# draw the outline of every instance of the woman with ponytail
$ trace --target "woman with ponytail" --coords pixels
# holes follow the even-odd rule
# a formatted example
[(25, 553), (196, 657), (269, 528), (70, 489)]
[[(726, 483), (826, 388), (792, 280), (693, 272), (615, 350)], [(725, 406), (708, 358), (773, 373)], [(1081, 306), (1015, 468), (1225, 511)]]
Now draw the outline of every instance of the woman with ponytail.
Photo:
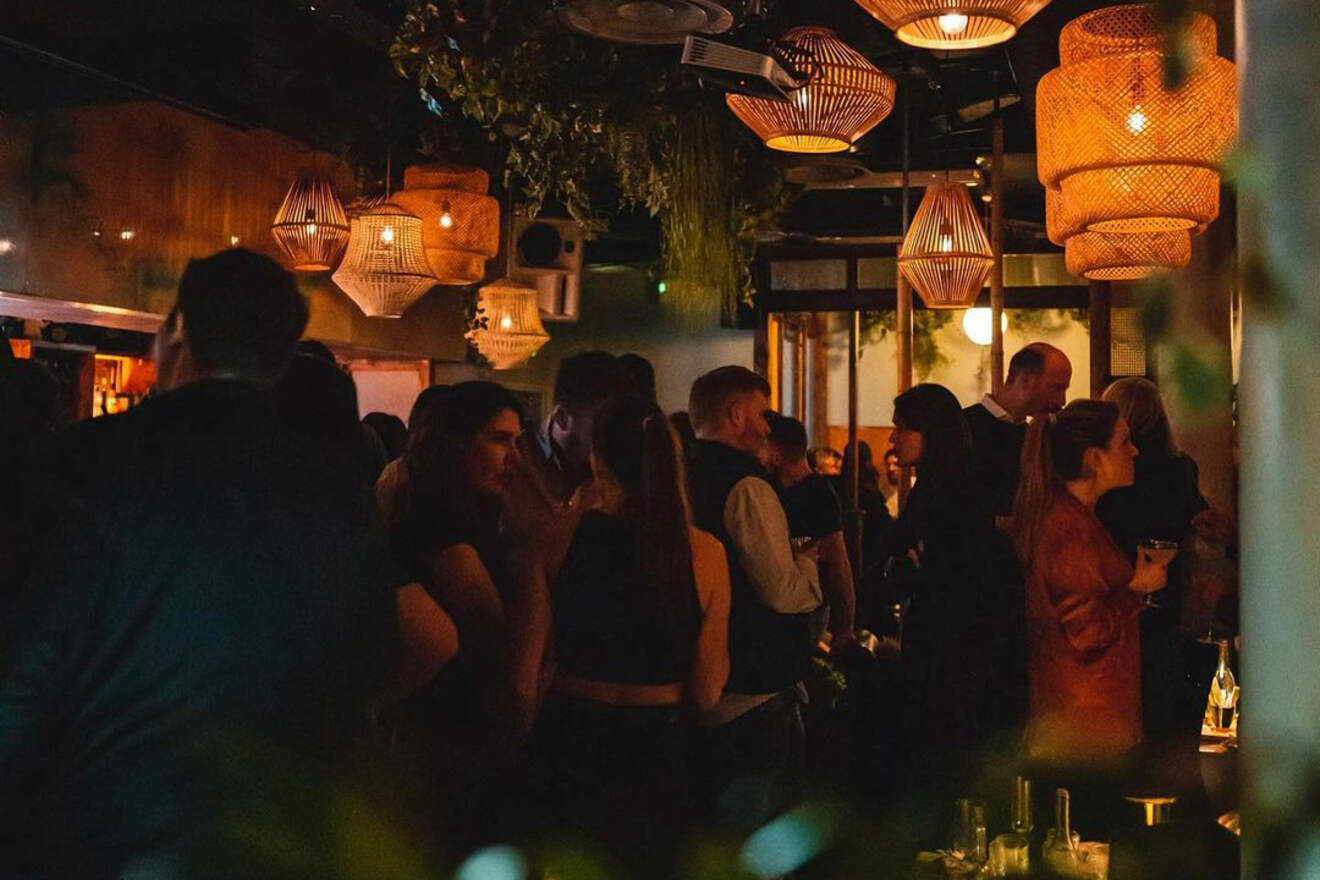
[(671, 843), (672, 824), (685, 821), (684, 722), (691, 710), (707, 710), (718, 701), (728, 674), (727, 627), (730, 592), (728, 565), (721, 543), (690, 525), (680, 451), (668, 419), (654, 403), (631, 397), (606, 407), (595, 420), (591, 465), (598, 503), (583, 513), (567, 550), (545, 552), (514, 561), (527, 601), (528, 619), (520, 622), (514, 680), (523, 719), (534, 718), (543, 680), (550, 682), (533, 735), (534, 774), (545, 781), (544, 804), (553, 809), (555, 822), (582, 821), (609, 839), (663, 853)]
[(1138, 616), (1143, 606), (1138, 595), (1164, 587), (1165, 566), (1139, 552), (1135, 569), (1094, 514), (1098, 499), (1111, 489), (1132, 484), (1137, 453), (1127, 426), (1114, 403), (1085, 400), (1071, 403), (1057, 415), (1034, 420), (1028, 428), (1021, 458), (1021, 476), (1015, 503), (1015, 545), (1027, 574), (1027, 615), (1030, 699), (1028, 746), (1031, 757), (1059, 764), (1117, 765), (1141, 739), (1141, 667)]

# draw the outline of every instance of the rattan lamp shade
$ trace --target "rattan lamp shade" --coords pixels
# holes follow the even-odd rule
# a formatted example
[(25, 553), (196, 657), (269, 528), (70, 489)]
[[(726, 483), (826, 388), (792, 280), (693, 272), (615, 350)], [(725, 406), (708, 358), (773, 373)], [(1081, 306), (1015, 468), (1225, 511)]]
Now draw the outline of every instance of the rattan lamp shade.
[(541, 321), (537, 301), (537, 291), (508, 278), (503, 278), (480, 289), (477, 302), (477, 326), (467, 332), (466, 337), (495, 370), (511, 369), (523, 364), (541, 348), (550, 338)]
[(1184, 267), (1189, 263), (1191, 254), (1190, 233), (1184, 230), (1161, 232), (1123, 233), (1082, 232), (1071, 237), (1065, 242), (1065, 264), (1070, 273), (1095, 281), (1134, 281)]
[(855, 0), (860, 6), (892, 30), (900, 40), (911, 45), (932, 49), (957, 50), (985, 47), (1009, 40), (1025, 22), (1047, 5), (1048, 0), (917, 0)]
[(332, 268), (343, 252), (349, 237), (349, 220), (328, 176), (306, 173), (295, 179), (276, 213), (271, 229), (274, 238), (296, 271), (324, 271)]
[(928, 186), (897, 256), (899, 269), (916, 290), (927, 308), (966, 308), (974, 302), (994, 262), (989, 241), (964, 184), (948, 182)]
[(485, 278), (486, 261), (497, 254), (499, 246), (500, 210), (497, 200), (487, 195), (488, 176), (484, 170), (469, 166), (433, 164), (406, 168), (404, 177), (405, 188), (394, 194), (393, 202), (423, 220), (422, 233), (427, 262), (440, 284), (471, 285)]
[(359, 306), (364, 314), (374, 317), (400, 317), (405, 310), (437, 283), (427, 265), (422, 245), (422, 221), (390, 202), (365, 212), (351, 221), (351, 232), (345, 258), (331, 279)]
[(1068, 24), (1061, 35), (1062, 66), (1043, 76), (1037, 91), (1038, 174), (1043, 185), (1059, 189), (1075, 219), (1090, 231), (1144, 232), (1192, 229), (1212, 222), (1220, 210), (1218, 165), (1237, 133), (1236, 74), (1232, 63), (1213, 55), (1215, 24), (1205, 16), (1195, 15), (1190, 32), (1197, 59), (1185, 82), (1175, 91), (1163, 87), (1164, 57), (1159, 47), (1163, 35), (1148, 6), (1120, 6), (1097, 10)]
[(863, 56), (838, 39), (830, 29), (816, 27), (800, 27), (786, 32), (782, 41), (791, 57), (812, 74), (809, 83), (792, 92), (787, 102), (734, 94), (726, 97), (729, 108), (771, 148), (788, 152), (809, 153), (827, 153), (845, 150), (892, 112), (896, 91), (896, 81), (874, 66)]

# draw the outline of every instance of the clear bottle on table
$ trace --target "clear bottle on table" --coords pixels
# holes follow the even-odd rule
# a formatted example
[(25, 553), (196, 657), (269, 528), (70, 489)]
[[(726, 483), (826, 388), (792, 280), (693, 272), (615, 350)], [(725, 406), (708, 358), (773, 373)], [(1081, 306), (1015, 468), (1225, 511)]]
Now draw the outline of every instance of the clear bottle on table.
[(1030, 871), (1030, 834), (1033, 828), (1031, 808), (1030, 780), (1019, 775), (1015, 779), (1010, 820), (1012, 832), (999, 835), (991, 844), (989, 850), (990, 876), (997, 877), (1027, 876)]
[(1056, 792), (1056, 815), (1055, 826), (1047, 832), (1042, 848), (1043, 861), (1046, 867), (1057, 874), (1068, 876), (1077, 873), (1080, 860), (1079, 853), (1080, 837), (1079, 833), (1071, 829), (1070, 814), (1070, 795), (1067, 789), (1059, 788)]
[(1206, 725), (1218, 731), (1233, 731), (1236, 727), (1236, 717), (1240, 691), (1229, 662), (1230, 640), (1224, 639), (1218, 642), (1218, 665), (1210, 686), (1206, 717)]

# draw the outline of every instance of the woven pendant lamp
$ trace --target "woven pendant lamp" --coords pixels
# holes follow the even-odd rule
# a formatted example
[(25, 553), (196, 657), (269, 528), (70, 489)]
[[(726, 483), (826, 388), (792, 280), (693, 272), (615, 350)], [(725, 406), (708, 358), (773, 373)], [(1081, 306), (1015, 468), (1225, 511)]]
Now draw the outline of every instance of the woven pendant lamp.
[(994, 262), (990, 244), (964, 183), (946, 182), (928, 186), (899, 251), (898, 258), (899, 269), (916, 290), (927, 308), (967, 308), (975, 301)]
[(944, 50), (958, 50), (980, 48), (1004, 42), (1012, 38), (1023, 24), (1048, 4), (1049, 0), (855, 0), (861, 7), (893, 31), (901, 42), (924, 48)]
[(422, 243), (422, 221), (392, 203), (386, 203), (362, 213), (351, 221), (351, 231), (345, 258), (331, 279), (369, 316), (396, 318), (437, 283), (427, 266)]
[(788, 31), (781, 41), (795, 66), (812, 72), (807, 84), (791, 93), (787, 102), (730, 93), (726, 98), (729, 108), (772, 149), (801, 153), (826, 153), (844, 151), (892, 112), (897, 86), (894, 80), (836, 37), (833, 31), (819, 27), (800, 27)]
[(1186, 229), (1166, 232), (1122, 233), (1082, 232), (1069, 238), (1065, 245), (1065, 264), (1070, 273), (1090, 280), (1129, 281), (1142, 279), (1184, 267), (1189, 263), (1191, 254), (1190, 234)]
[(422, 236), (427, 263), (440, 284), (460, 286), (474, 284), (485, 278), (487, 261), (497, 254), (499, 246), (500, 212), (498, 201), (488, 195), (489, 179), (486, 171), (472, 166), (432, 164), (407, 167), (404, 176), (404, 187), (392, 196), (393, 202), (422, 220)]
[(1212, 222), (1220, 210), (1218, 165), (1237, 133), (1236, 75), (1233, 63), (1213, 55), (1216, 36), (1213, 20), (1196, 14), (1187, 33), (1195, 61), (1184, 83), (1176, 91), (1164, 88), (1163, 33), (1150, 6), (1136, 5), (1104, 8), (1078, 18), (1064, 28), (1060, 42), (1062, 66), (1043, 76), (1037, 91), (1038, 174), (1043, 185), (1059, 189), (1079, 223), (1092, 232), (1147, 232), (1192, 229)]
[(295, 178), (276, 214), (271, 229), (274, 238), (296, 271), (324, 271), (332, 268), (343, 252), (349, 237), (349, 220), (328, 176), (308, 173)]
[(497, 370), (511, 369), (523, 364), (539, 350), (550, 338), (541, 321), (538, 308), (536, 290), (506, 277), (483, 287), (478, 291), (477, 310), (478, 325), (466, 333), (466, 337), (483, 357)]

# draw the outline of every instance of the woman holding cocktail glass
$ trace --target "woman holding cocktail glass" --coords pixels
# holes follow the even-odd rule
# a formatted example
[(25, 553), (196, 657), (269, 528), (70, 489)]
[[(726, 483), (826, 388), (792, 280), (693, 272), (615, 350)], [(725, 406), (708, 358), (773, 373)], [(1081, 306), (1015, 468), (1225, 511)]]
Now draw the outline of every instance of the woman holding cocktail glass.
[(1027, 575), (1026, 595), (1029, 685), (1028, 751), (1032, 758), (1059, 763), (1117, 764), (1141, 741), (1141, 662), (1138, 616), (1144, 607), (1140, 596), (1165, 587), (1167, 561), (1139, 550), (1134, 567), (1094, 514), (1097, 502), (1108, 490), (1132, 484), (1137, 450), (1115, 403), (1087, 400), (1074, 402), (1056, 415), (1031, 422), (1022, 452), (1022, 471), (1015, 506), (1015, 545)]

